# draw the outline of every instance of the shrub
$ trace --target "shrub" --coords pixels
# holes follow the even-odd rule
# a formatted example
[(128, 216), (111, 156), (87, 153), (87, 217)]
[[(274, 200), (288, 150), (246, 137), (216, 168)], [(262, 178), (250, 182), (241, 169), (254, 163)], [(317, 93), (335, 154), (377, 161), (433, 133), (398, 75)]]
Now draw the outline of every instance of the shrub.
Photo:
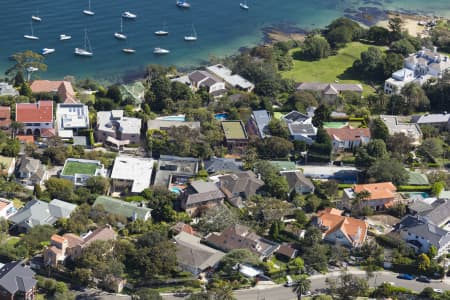
[(432, 187), (429, 185), (420, 186), (416, 186), (402, 185), (404, 186), (399, 186), (397, 187), (397, 191), (402, 192), (430, 192)]

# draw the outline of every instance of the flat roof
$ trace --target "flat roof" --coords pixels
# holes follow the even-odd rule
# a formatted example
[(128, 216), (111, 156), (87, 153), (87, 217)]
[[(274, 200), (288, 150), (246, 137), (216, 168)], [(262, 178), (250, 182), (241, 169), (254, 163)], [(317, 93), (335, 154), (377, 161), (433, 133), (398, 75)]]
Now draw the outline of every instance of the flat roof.
[(150, 158), (133, 157), (129, 156), (122, 155), (115, 158), (114, 164), (111, 175), (111, 179), (126, 180), (133, 181), (132, 185), (131, 192), (135, 193), (139, 193), (150, 186), (153, 166), (154, 160)]
[(247, 138), (247, 134), (246, 132), (243, 124), (241, 120), (238, 120), (234, 121), (222, 121), (222, 127), (224, 131), (225, 137), (228, 140), (246, 140)]
[(71, 159), (67, 159), (64, 165), (64, 167), (62, 171), (62, 175), (71, 176), (75, 175), (76, 174), (82, 174), (94, 176), (97, 172), (97, 169), (101, 169), (101, 167), (102, 167), (100, 162), (96, 160), (85, 160)]

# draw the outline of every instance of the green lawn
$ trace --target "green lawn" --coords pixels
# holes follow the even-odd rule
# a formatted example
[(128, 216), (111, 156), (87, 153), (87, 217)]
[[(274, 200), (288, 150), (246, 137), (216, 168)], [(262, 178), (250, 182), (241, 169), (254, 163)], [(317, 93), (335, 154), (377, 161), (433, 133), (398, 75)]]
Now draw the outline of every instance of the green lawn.
[[(332, 83), (338, 81), (341, 83), (362, 83), (363, 85), (365, 95), (375, 92), (373, 88), (361, 82), (361, 78), (357, 75), (347, 71), (352, 65), (355, 60), (360, 58), (360, 54), (368, 49), (370, 45), (363, 44), (359, 42), (353, 42), (348, 44), (345, 48), (339, 50), (338, 54), (319, 61), (302, 61), (294, 59), (294, 65), (292, 70), (282, 72), (283, 77), (292, 79), (298, 82), (313, 82)], [(291, 50), (292, 55), (295, 57), (295, 53), (301, 49), (296, 48)]]
[(66, 164), (62, 173), (64, 175), (71, 176), (75, 174), (95, 175), (95, 172), (98, 167), (98, 165), (93, 163), (85, 163), (70, 161), (69, 160)]

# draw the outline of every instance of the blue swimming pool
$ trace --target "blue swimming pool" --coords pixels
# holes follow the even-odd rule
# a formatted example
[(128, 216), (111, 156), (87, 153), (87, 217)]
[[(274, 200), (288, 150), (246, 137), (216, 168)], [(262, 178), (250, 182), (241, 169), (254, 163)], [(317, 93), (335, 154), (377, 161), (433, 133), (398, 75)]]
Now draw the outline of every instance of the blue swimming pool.
[(156, 118), (157, 120), (174, 121), (185, 122), (185, 115), (174, 115), (172, 116), (168, 116)]
[(219, 120), (220, 121), (227, 120), (229, 115), (228, 113), (217, 113), (219, 114), (215, 114), (215, 119)]
[(183, 190), (177, 187), (170, 187), (170, 191), (175, 193), (177, 194), (181, 194), (182, 191)]
[(422, 198), (423, 199), (428, 198), (430, 197), (429, 193), (425, 192), (410, 192), (408, 193), (404, 193), (410, 198), (420, 198), (418, 199)]

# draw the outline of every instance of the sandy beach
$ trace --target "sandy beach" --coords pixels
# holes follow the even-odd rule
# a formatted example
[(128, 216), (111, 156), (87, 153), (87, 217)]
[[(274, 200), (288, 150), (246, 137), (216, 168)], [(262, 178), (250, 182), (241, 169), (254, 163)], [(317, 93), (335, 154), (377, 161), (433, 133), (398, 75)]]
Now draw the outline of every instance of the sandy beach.
[(400, 17), (403, 21), (403, 29), (407, 31), (412, 36), (416, 36), (425, 37), (429, 36), (429, 32), (426, 30), (426, 26), (418, 25), (419, 21), (424, 21), (426, 22), (431, 21), (432, 17), (409, 14), (405, 14), (396, 12), (388, 12), (388, 18), (387, 20), (380, 21), (375, 25), (383, 27), (388, 28), (388, 20), (389, 19), (395, 17)]

